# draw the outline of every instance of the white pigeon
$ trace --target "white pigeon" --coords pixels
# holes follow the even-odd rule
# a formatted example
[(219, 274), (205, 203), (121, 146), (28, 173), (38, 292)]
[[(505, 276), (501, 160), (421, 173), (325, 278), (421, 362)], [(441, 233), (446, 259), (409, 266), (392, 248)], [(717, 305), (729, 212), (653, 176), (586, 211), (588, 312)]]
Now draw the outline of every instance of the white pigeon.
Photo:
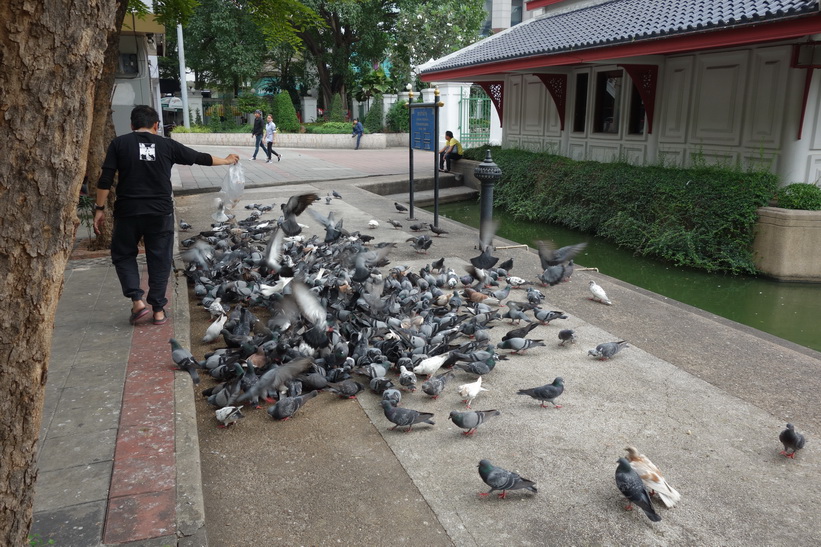
[(418, 375), (425, 375), (429, 377), (433, 375), (442, 365), (448, 358), (449, 354), (443, 354), (430, 357), (424, 359), (414, 367), (412, 372)]
[(259, 284), (259, 292), (264, 296), (269, 297), (275, 294), (280, 294), (288, 284), (293, 278), (284, 277), (280, 277), (277, 282), (273, 285), (269, 285), (262, 283)]
[(487, 389), (482, 387), (482, 378), (480, 375), (475, 382), (461, 385), (457, 388), (460, 395), (464, 400), (463, 402), (466, 402), (467, 408), (471, 408), (471, 404), (474, 398), (482, 391), (487, 391)]
[(633, 468), (640, 477), (651, 495), (655, 492), (667, 508), (672, 508), (680, 499), (682, 495), (669, 485), (659, 469), (644, 454), (640, 454), (634, 447), (628, 447), (624, 449), (628, 452), (627, 458)]
[(607, 305), (611, 305), (612, 303), (608, 298), (604, 290), (594, 281), (590, 279), (589, 285), (589, 289), (592, 294), (592, 300), (600, 302)]
[(417, 378), (415, 374), (403, 365), (400, 368), (400, 384), (411, 392), (415, 391)]
[(218, 421), (221, 423), (221, 427), (228, 427), (244, 417), (241, 411), (242, 407), (230, 406), (226, 406), (215, 411), (215, 415)]
[(208, 327), (203, 338), (201, 342), (208, 343), (212, 342), (218, 338), (227, 320), (227, 315), (222, 314)]
[(207, 309), (213, 318), (219, 317), (221, 315), (225, 315), (226, 311), (224, 307), (221, 302), (221, 297), (217, 297), (210, 305)]
[(374, 229), (378, 228), (379, 224), (377, 220), (373, 219), (372, 219), (368, 221), (368, 226), (370, 229)]

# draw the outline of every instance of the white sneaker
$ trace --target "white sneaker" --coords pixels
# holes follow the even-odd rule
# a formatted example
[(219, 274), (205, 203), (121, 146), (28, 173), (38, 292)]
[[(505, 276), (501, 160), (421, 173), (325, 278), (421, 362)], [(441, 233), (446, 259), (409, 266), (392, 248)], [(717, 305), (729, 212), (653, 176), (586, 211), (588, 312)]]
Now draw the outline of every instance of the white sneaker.
[(270, 159), (265, 162), (269, 164), (272, 163), (272, 159), (271, 161)]
[(254, 157), (250, 157), (249, 160), (256, 160), (256, 158)]

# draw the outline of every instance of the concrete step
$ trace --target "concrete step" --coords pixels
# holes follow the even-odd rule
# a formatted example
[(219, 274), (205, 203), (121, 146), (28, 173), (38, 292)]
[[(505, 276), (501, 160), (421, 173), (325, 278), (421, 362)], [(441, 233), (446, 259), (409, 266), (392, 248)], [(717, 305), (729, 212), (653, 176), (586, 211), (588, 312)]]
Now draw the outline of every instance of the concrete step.
[[(474, 200), (479, 196), (479, 192), (472, 188), (465, 186), (457, 186), (455, 187), (447, 187), (439, 189), (439, 203), (449, 203), (470, 200)], [(415, 206), (426, 207), (434, 204), (434, 189), (422, 190), (414, 189), (414, 202)], [(407, 187), (404, 192), (386, 195), (388, 198), (398, 202), (407, 204), (409, 201), (409, 192)]]
[[(463, 177), (452, 174), (439, 174), (439, 204), (476, 199), (479, 194), (478, 190), (469, 186), (465, 186), (462, 182)], [(374, 183), (361, 185), (361, 187), (371, 192), (384, 196), (401, 203), (409, 203), (409, 185), (407, 179), (402, 180), (397, 179), (393, 180), (384, 180)], [(435, 181), (434, 177), (414, 178), (414, 205), (423, 207), (434, 205), (434, 189)]]

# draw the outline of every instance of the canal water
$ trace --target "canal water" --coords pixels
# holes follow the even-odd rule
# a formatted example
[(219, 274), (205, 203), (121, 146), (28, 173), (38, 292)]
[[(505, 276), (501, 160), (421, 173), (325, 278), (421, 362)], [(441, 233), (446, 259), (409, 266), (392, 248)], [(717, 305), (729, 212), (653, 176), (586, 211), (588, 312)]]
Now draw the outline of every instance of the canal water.
[[(816, 350), (821, 352), (821, 285), (806, 283), (787, 283), (756, 277), (713, 274), (682, 267), (647, 258), (635, 256), (631, 252), (603, 239), (555, 225), (515, 220), (509, 215), (496, 211), (493, 218), (500, 223), (496, 235), (535, 248), (537, 240), (551, 240), (558, 246), (587, 241), (587, 247), (576, 259), (577, 264), (598, 268), (600, 272), (628, 283)], [(439, 215), (478, 228), (480, 212), (478, 202), (461, 202), (439, 205)], [(535, 280), (536, 272), (527, 276), (513, 270), (516, 275)]]

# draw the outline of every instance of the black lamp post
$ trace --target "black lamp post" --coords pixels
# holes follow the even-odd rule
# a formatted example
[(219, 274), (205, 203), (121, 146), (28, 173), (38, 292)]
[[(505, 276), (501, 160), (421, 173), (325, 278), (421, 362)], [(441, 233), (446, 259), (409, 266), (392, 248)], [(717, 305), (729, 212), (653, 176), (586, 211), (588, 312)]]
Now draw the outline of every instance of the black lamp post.
[(474, 170), (474, 175), (481, 183), (480, 212), (480, 240), (484, 242), (486, 234), (484, 232), (492, 219), (493, 215), (493, 192), (494, 184), (502, 177), (502, 172), (492, 159), (489, 148), (486, 153), (486, 158)]

